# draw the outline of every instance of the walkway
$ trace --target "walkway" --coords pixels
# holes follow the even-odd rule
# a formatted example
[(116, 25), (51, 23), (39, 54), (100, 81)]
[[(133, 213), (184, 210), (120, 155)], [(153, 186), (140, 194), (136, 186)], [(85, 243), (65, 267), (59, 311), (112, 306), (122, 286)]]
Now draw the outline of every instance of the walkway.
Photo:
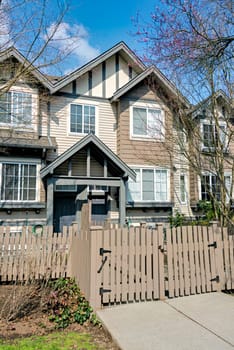
[(209, 293), (160, 301), (136, 303), (112, 307), (98, 311), (98, 315), (114, 339), (122, 350), (206, 350), (210, 349), (215, 350), (227, 350), (234, 349), (234, 297), (223, 293)]

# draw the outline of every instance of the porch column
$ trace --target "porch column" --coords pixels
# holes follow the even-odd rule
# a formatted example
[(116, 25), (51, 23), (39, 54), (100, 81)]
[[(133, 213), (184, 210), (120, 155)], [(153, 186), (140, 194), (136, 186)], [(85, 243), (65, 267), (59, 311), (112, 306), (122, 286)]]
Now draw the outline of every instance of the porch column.
[(53, 178), (48, 178), (47, 181), (47, 225), (53, 226), (53, 220), (54, 202), (54, 182)]
[(120, 180), (119, 200), (119, 220), (120, 226), (124, 226), (126, 217), (126, 185), (125, 187), (126, 180), (122, 178)]

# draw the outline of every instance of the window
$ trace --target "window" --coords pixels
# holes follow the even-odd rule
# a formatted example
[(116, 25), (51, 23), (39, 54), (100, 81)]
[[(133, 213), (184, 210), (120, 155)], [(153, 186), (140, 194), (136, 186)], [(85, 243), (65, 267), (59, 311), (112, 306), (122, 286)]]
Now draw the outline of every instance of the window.
[(71, 104), (70, 111), (70, 132), (75, 133), (80, 133), (84, 134), (95, 133), (96, 110), (95, 106), (86, 105), (78, 104)]
[(136, 176), (136, 182), (130, 179), (129, 178), (128, 185), (128, 197), (127, 195), (128, 202), (147, 201), (154, 202), (161, 202), (168, 201), (168, 171), (164, 169), (152, 169), (134, 169)]
[(211, 149), (217, 146), (218, 140), (220, 140), (220, 143), (225, 146), (226, 140), (226, 123), (224, 122), (220, 122), (218, 128), (212, 123), (203, 121), (205, 122), (202, 122), (202, 130), (203, 144), (203, 148), (207, 148)]
[[(221, 185), (219, 180), (217, 176), (214, 174), (208, 173), (210, 174), (206, 174), (202, 175), (201, 180), (201, 199), (207, 201), (209, 201), (214, 197), (219, 201), (221, 197), (220, 194), (220, 189)], [(231, 188), (231, 175), (226, 174), (224, 177), (224, 182), (225, 182), (224, 186), (227, 193), (226, 198), (227, 196), (227, 200), (229, 200), (229, 195)]]
[(187, 199), (186, 190), (186, 176), (183, 174), (181, 174), (180, 177), (180, 199), (181, 203), (186, 203), (186, 197)]
[(11, 91), (13, 92), (8, 92), (0, 95), (0, 123), (11, 125), (24, 125), (31, 126), (32, 122), (32, 95), (28, 93), (19, 92)]
[(164, 121), (163, 114), (161, 110), (161, 109), (154, 108), (132, 107), (132, 124), (131, 129), (132, 127), (131, 133), (133, 137), (147, 138), (150, 137), (160, 140), (163, 140), (164, 136)]
[(1, 166), (1, 200), (4, 201), (35, 201), (37, 198), (37, 164), (15, 163), (2, 163)]

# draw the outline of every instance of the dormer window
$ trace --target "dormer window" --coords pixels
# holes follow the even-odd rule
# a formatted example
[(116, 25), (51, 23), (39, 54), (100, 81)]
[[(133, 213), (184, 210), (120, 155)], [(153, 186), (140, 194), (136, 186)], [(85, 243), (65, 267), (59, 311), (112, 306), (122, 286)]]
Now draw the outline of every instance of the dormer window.
[(0, 124), (3, 124), (13, 126), (32, 126), (32, 95), (28, 93), (15, 91), (11, 91), (6, 93), (0, 94)]

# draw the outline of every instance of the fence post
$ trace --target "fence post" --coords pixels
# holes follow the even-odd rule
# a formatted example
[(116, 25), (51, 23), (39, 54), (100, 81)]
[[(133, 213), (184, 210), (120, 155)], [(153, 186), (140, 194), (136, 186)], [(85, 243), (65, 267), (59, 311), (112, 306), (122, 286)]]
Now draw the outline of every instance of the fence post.
[(89, 270), (90, 276), (90, 295), (89, 300), (90, 304), (94, 310), (94, 311), (101, 308), (101, 297), (100, 290), (102, 281), (101, 279), (102, 275), (98, 271), (102, 264), (102, 257), (100, 254), (100, 249), (102, 246), (102, 234), (103, 230), (101, 226), (92, 226), (89, 231), (90, 237), (90, 272)]
[(158, 259), (159, 266), (158, 268), (159, 278), (158, 277), (159, 284), (159, 298), (160, 300), (164, 300), (165, 298), (165, 282), (164, 263), (164, 255), (165, 249), (164, 244), (164, 240), (163, 223), (160, 223), (156, 226), (158, 226), (158, 248), (159, 252)]

